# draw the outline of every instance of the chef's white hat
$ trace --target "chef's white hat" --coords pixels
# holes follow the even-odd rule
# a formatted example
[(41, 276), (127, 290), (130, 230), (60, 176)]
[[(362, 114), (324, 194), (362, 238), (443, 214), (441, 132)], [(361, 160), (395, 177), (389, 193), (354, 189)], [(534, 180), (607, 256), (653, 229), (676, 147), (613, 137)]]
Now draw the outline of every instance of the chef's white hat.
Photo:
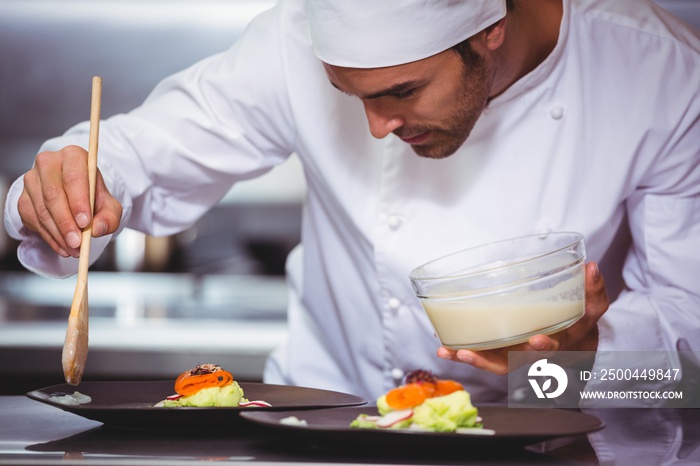
[(306, 5), (314, 51), (319, 59), (332, 65), (358, 68), (369, 68), (391, 66), (416, 61), (444, 51), (496, 22), (506, 15), (506, 0), (307, 0)]

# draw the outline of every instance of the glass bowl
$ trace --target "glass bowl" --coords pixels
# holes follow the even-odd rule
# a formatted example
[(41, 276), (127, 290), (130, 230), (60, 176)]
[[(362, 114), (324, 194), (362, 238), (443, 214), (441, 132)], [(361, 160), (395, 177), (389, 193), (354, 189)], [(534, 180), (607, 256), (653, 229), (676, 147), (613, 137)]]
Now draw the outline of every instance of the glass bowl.
[(533, 335), (555, 333), (570, 326), (583, 316), (585, 308), (585, 245), (583, 235), (573, 232), (556, 232), (540, 235), (531, 235), (494, 242), (457, 252), (434, 260), (414, 269), (409, 275), (414, 290), (429, 318), (443, 346), (454, 349), (482, 350), (503, 347), (525, 342)]

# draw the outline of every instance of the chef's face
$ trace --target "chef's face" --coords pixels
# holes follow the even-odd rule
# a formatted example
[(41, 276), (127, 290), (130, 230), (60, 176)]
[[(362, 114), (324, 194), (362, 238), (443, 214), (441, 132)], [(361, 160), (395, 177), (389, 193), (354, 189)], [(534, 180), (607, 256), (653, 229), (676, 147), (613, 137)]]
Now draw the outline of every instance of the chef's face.
[(371, 134), (378, 139), (393, 133), (410, 145), (419, 156), (438, 159), (452, 155), (466, 140), (487, 103), (493, 80), (492, 66), (479, 56), (472, 53), (470, 59), (464, 59), (453, 50), (448, 50), (431, 57), (407, 64), (382, 68), (364, 69), (324, 65), (331, 83), (340, 90), (350, 95), (360, 98), (364, 106)]

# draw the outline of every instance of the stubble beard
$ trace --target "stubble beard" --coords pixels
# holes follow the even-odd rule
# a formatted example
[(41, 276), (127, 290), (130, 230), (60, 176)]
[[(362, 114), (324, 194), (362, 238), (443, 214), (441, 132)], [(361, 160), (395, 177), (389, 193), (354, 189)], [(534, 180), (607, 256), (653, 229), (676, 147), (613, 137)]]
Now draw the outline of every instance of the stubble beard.
[(488, 103), (489, 95), (493, 79), (492, 69), (481, 59), (468, 70), (466, 64), (463, 69), (461, 90), (456, 97), (456, 110), (446, 118), (445, 123), (440, 126), (431, 126), (404, 128), (401, 130), (411, 134), (418, 134), (430, 131), (433, 141), (429, 144), (411, 146), (414, 152), (421, 157), (433, 159), (442, 159), (453, 155), (464, 143), (468, 138), (482, 113)]

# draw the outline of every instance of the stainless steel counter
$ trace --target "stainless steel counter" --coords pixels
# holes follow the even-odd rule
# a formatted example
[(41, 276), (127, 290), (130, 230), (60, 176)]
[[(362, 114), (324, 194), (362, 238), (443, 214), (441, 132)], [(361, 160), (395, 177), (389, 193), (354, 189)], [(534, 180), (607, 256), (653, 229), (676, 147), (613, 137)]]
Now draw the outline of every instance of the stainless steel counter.
[(460, 449), (447, 451), (418, 451), (407, 446), (400, 451), (367, 445), (320, 442), (310, 438), (291, 436), (287, 433), (250, 424), (228, 431), (178, 431), (127, 430), (104, 428), (100, 424), (20, 396), (0, 397), (0, 464), (23, 465), (181, 465), (200, 464), (205, 461), (215, 461), (219, 464), (368, 464), (433, 464), (450, 465), (476, 463), (481, 464), (579, 464), (578, 460), (591, 458), (592, 453), (584, 437), (567, 440), (568, 450), (565, 459), (550, 453), (539, 453), (535, 450), (545, 448), (540, 444), (531, 451), (521, 447), (482, 451)]
[(472, 444), (470, 448), (457, 448), (429, 450), (412, 448), (409, 442), (404, 448), (387, 448), (376, 442), (371, 445), (338, 441), (321, 441), (312, 434), (289, 435), (286, 431), (248, 424), (231, 431), (177, 431), (133, 430), (107, 428), (97, 423), (22, 396), (0, 396), (0, 465), (149, 465), (192, 465), (210, 461), (228, 465), (249, 464), (347, 464), (414, 464), (454, 465), (458, 464), (525, 465), (678, 465), (700, 464), (700, 417), (695, 409), (615, 409), (599, 410), (593, 413), (605, 421), (605, 428), (586, 437), (561, 438), (529, 446), (485, 448)]

